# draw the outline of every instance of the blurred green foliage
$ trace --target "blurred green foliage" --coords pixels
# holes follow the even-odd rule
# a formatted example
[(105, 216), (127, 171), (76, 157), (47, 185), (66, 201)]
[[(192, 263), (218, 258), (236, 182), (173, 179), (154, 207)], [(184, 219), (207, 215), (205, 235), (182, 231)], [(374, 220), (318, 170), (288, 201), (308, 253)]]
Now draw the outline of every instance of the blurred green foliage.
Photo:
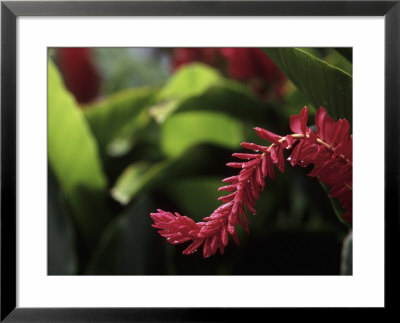
[(62, 79), (54, 64), (50, 62), (48, 68), (48, 153), (49, 163), (58, 180), (70, 208), (80, 235), (88, 248), (92, 248), (96, 242), (98, 236), (112, 216), (105, 207), (107, 194), (107, 180), (103, 171), (97, 143), (89, 127), (81, 109), (77, 105), (73, 97), (64, 87)]
[(306, 177), (307, 169), (289, 167), (273, 181), (269, 181), (257, 204), (258, 215), (250, 215), (250, 236), (239, 229), (240, 248), (231, 241), (224, 254), (205, 259), (198, 253), (191, 256), (182, 256), (184, 245), (170, 246), (151, 226), (150, 213), (159, 208), (187, 215), (198, 221), (207, 216), (221, 203), (217, 201), (222, 178), (236, 174), (235, 170), (225, 167), (226, 163), (233, 160), (231, 153), (242, 151), (240, 141), (263, 143), (251, 130), (257, 125), (283, 135), (289, 132), (289, 115), (299, 112), (303, 106), (325, 106), (332, 116), (351, 119), (352, 111), (351, 49), (264, 49), (289, 78), (285, 95), (278, 100), (265, 100), (258, 97), (248, 85), (225, 77), (217, 70), (202, 64), (191, 64), (171, 74), (165, 66), (165, 53), (140, 56), (140, 61), (127, 54), (128, 49), (95, 49), (97, 63), (104, 79), (101, 99), (80, 107), (65, 87), (55, 64), (49, 57), (48, 78), (48, 135), (49, 181), (48, 273), (54, 275), (77, 274), (101, 275), (228, 274), (297, 275), (340, 274), (341, 243), (348, 230), (337, 218), (325, 190), (317, 180)]

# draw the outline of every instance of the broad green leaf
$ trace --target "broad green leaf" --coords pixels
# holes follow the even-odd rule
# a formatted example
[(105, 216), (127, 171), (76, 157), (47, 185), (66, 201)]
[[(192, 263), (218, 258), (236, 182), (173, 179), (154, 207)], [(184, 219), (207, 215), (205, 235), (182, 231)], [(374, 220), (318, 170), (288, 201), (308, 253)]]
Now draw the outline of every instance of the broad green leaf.
[(198, 221), (211, 214), (221, 203), (218, 199), (224, 193), (217, 191), (219, 187), (223, 186), (222, 178), (212, 177), (191, 177), (176, 180), (171, 183), (168, 188), (167, 193), (178, 206), (181, 214), (187, 215)]
[(155, 211), (156, 207), (148, 197), (144, 196), (140, 196), (132, 205), (123, 211), (106, 229), (102, 235), (98, 245), (90, 261), (85, 274), (96, 275), (138, 275), (161, 274), (165, 272), (166, 268), (164, 256), (164, 250), (165, 243), (151, 226), (152, 222), (150, 213)]
[(242, 129), (241, 123), (237, 120), (227, 115), (221, 113), (204, 111), (191, 111), (189, 112), (183, 112), (175, 114), (166, 120), (162, 127), (161, 146), (166, 155), (170, 157), (176, 157), (185, 152), (185, 150), (194, 145), (206, 142), (222, 146), (228, 148), (237, 148), (243, 140)]
[(322, 106), (326, 108), (330, 115), (336, 119), (345, 118), (351, 123), (352, 119), (352, 79), (351, 75), (340, 69), (331, 65), (300, 49), (292, 48), (265, 48), (264, 51), (310, 101), (316, 107)]
[(217, 83), (222, 77), (216, 70), (203, 64), (198, 63), (194, 63), (180, 69), (172, 76), (164, 87), (163, 87), (158, 96), (158, 101), (169, 100), (183, 99), (201, 94), (212, 85)]
[(85, 116), (98, 143), (101, 150), (112, 156), (118, 156), (127, 152), (133, 145), (137, 131), (141, 129), (148, 124), (149, 118), (145, 111), (151, 104), (155, 97), (157, 90), (149, 88), (135, 88), (121, 91), (102, 100), (91, 105), (85, 107), (84, 112)]
[(48, 271), (48, 275), (72, 275), (77, 273), (77, 262), (75, 234), (70, 213), (64, 200), (61, 193), (60, 188), (52, 171), (49, 168), (48, 175)]
[(89, 245), (93, 244), (99, 233), (109, 218), (105, 205), (107, 184), (100, 160), (97, 144), (84, 117), (82, 112), (78, 107), (74, 98), (65, 88), (61, 76), (53, 63), (49, 60), (48, 71), (48, 156), (50, 165), (71, 208), (77, 226)]

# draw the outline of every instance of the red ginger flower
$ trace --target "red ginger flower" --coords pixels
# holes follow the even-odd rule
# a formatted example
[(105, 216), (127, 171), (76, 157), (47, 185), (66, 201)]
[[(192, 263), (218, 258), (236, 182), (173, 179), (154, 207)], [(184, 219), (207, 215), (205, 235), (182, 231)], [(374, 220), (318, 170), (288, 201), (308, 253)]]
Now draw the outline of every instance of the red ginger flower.
[(346, 212), (341, 217), (348, 223), (352, 223), (352, 137), (349, 133), (350, 129), (349, 123), (344, 118), (336, 122), (326, 114), (326, 110), (321, 107), (316, 114), (316, 132), (307, 127), (308, 111), (305, 106), (299, 115), (290, 116), (290, 126), (293, 133), (282, 137), (259, 127), (254, 129), (260, 137), (272, 143), (269, 147), (250, 143), (241, 143), (242, 147), (254, 151), (250, 153), (236, 153), (232, 155), (243, 161), (228, 163), (227, 166), (241, 169), (238, 175), (227, 178), (222, 181), (228, 185), (221, 187), (218, 191), (227, 191), (228, 194), (219, 198), (224, 203), (201, 222), (195, 222), (191, 219), (178, 213), (173, 214), (160, 209), (150, 215), (154, 222), (152, 226), (158, 229), (159, 234), (167, 239), (171, 244), (179, 244), (189, 241), (193, 241), (182, 253), (188, 255), (194, 252), (203, 244), (203, 257), (208, 257), (216, 253), (218, 248), (222, 255), (228, 243), (228, 235), (232, 236), (235, 242), (239, 243), (234, 227), (239, 224), (248, 232), (248, 221), (245, 208), (255, 215), (255, 204), (265, 185), (265, 178), (275, 178), (274, 164), (282, 173), (285, 169), (284, 150), (294, 148), (288, 159), (292, 166), (299, 165), (303, 167), (313, 164), (315, 168), (307, 175), (315, 177), (330, 187), (330, 197), (338, 199)]

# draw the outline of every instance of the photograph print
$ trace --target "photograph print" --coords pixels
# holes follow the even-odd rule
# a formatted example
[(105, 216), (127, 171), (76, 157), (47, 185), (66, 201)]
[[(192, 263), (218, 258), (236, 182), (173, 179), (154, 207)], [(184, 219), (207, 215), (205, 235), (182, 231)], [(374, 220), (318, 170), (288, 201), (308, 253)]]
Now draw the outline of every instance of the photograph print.
[(102, 48), (59, 48), (48, 48), (48, 275), (352, 275), (352, 48)]

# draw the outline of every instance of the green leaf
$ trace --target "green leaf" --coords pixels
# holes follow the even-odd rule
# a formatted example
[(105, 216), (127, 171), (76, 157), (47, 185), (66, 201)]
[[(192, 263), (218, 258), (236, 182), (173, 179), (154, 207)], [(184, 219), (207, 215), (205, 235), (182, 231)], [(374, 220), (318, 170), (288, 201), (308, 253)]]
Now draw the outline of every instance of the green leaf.
[(217, 199), (224, 194), (218, 191), (219, 187), (223, 186), (221, 182), (222, 178), (212, 177), (190, 177), (171, 182), (166, 192), (179, 207), (179, 212), (189, 216), (197, 221), (199, 221), (212, 213), (215, 209), (221, 205), (221, 202)]
[(105, 224), (110, 219), (105, 207), (107, 182), (102, 167), (96, 142), (85, 119), (74, 98), (65, 88), (61, 76), (53, 63), (49, 60), (48, 71), (48, 156), (50, 165), (71, 208), (77, 226), (88, 245), (92, 245)]
[(352, 76), (344, 71), (325, 62), (302, 50), (294, 48), (265, 48), (264, 51), (310, 101), (316, 107), (322, 106), (326, 108), (330, 115), (336, 119), (345, 118), (351, 123), (352, 121)]
[(243, 141), (242, 126), (240, 122), (229, 116), (221, 113), (204, 111), (192, 111), (188, 112), (183, 112), (175, 114), (166, 120), (162, 127), (161, 146), (166, 155), (170, 157), (176, 157), (184, 153), (186, 149), (197, 144), (206, 142), (215, 144), (224, 147), (233, 149), (239, 147), (241, 141)]
[(214, 69), (203, 64), (198, 63), (194, 63), (180, 69), (172, 76), (160, 92), (158, 96), (158, 101), (179, 99), (183, 99), (198, 95), (202, 93), (212, 85), (217, 83), (221, 79), (221, 75)]
[(75, 234), (69, 211), (61, 193), (60, 188), (52, 171), (49, 168), (48, 175), (48, 275), (72, 275), (77, 273), (77, 258), (75, 250), (76, 245)]
[(158, 90), (150, 88), (136, 88), (122, 91), (119, 92), (91, 105), (85, 106), (84, 114), (98, 143), (101, 150), (112, 156), (119, 156), (126, 153), (132, 146), (134, 142), (136, 133), (149, 123), (149, 118), (145, 110), (151, 105)]
[(199, 63), (193, 63), (179, 69), (168, 81), (161, 90), (157, 98), (157, 103), (150, 110), (151, 115), (153, 116), (158, 123), (163, 123), (167, 118), (171, 114), (177, 110), (183, 101), (189, 98), (196, 97), (204, 93), (213, 85), (217, 84), (222, 78), (218, 71), (206, 65)]
[(151, 226), (152, 223), (150, 213), (155, 211), (155, 207), (150, 199), (145, 196), (140, 196), (135, 202), (121, 214), (107, 227), (102, 236), (85, 273), (91, 275), (138, 275), (159, 274), (166, 271), (163, 247), (164, 243), (157, 233)]

